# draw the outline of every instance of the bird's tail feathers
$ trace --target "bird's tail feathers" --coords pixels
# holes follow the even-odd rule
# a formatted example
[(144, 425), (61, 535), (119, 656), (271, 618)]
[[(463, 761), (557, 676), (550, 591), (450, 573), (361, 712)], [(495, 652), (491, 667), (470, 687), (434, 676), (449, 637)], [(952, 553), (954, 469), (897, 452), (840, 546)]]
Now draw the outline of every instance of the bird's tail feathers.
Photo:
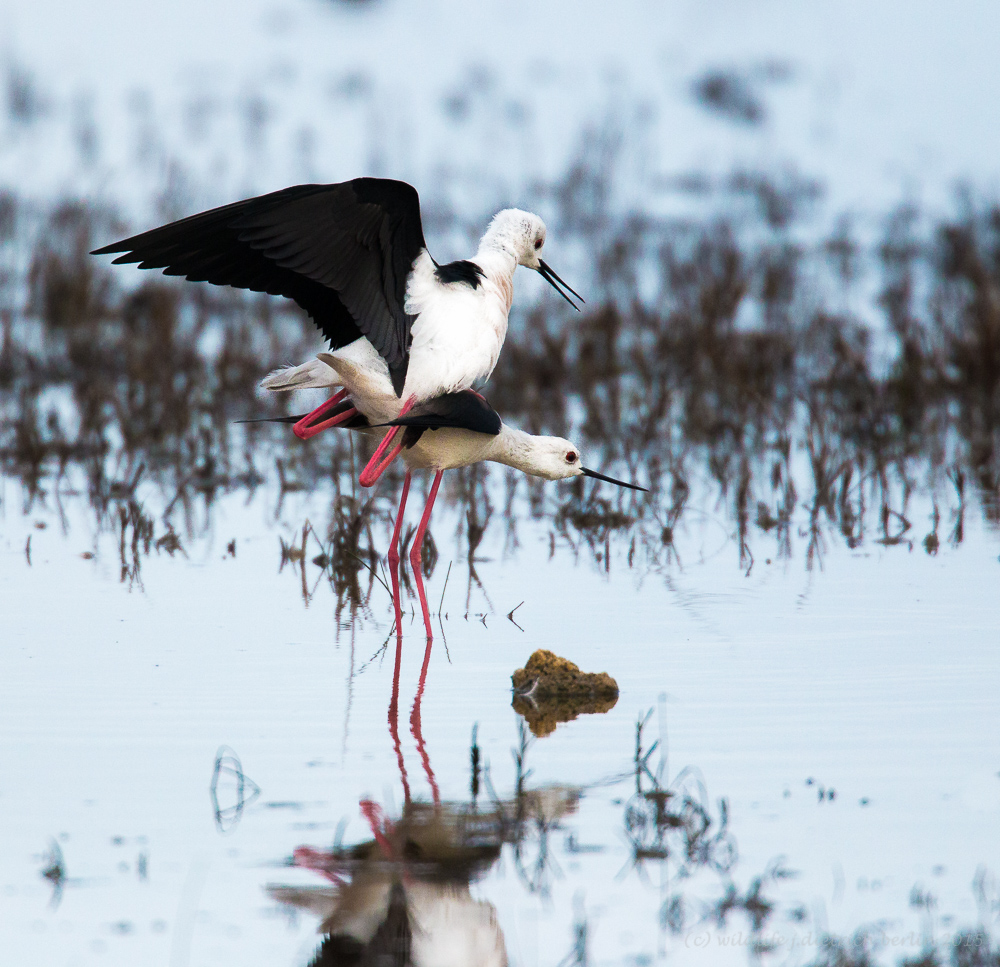
[(297, 366), (283, 367), (272, 372), (261, 381), (260, 386), (264, 389), (272, 391), (287, 391), (310, 388), (329, 388), (340, 384), (336, 374), (326, 362), (317, 357)]
[(343, 356), (335, 355), (331, 353), (322, 352), (317, 355), (317, 361), (326, 368), (333, 371), (338, 380), (339, 384), (353, 392), (355, 388), (366, 384), (371, 378), (367, 370), (350, 359)]

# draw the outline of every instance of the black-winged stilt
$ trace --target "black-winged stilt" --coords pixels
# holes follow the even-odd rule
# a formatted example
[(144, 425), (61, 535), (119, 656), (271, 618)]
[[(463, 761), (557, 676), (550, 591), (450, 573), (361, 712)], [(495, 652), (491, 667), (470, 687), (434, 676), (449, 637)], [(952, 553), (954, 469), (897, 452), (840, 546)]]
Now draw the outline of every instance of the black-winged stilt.
[[(352, 346), (337, 352), (320, 354), (319, 359), (336, 375), (337, 385), (344, 386), (342, 400), (320, 416), (290, 417), (281, 422), (320, 420), (349, 429), (378, 433), (385, 427), (390, 428), (365, 471), (376, 479), (396, 456), (401, 453), (407, 468), (388, 555), (398, 622), (399, 616), (398, 582), (399, 540), (413, 469), (427, 469), (435, 472), (421, 520), (411, 545), (410, 558), (428, 638), (432, 635), (422, 576), (421, 561), (422, 544), (444, 471), (486, 461), (498, 462), (551, 481), (583, 475), (635, 490), (646, 489), (634, 484), (618, 480), (583, 467), (579, 448), (568, 440), (552, 436), (532, 435), (504, 424), (498, 414), (481, 395), (470, 389), (447, 394), (413, 405), (409, 410), (401, 411), (384, 362), (373, 352), (361, 359)], [(387, 455), (383, 455), (397, 433), (401, 438)]]
[[(473, 259), (438, 265), (425, 248), (417, 190), (404, 182), (363, 177), (341, 184), (297, 186), (207, 211), (95, 250), (94, 254), (120, 254), (114, 263), (136, 263), (143, 269), (158, 268), (170, 275), (289, 297), (305, 309), (329, 341), (331, 350), (343, 350), (368, 368), (385, 373), (393, 404), (385, 416), (396, 417), (420, 402), (467, 389), (491, 375), (506, 334), (514, 271), (519, 264), (537, 271), (576, 309), (570, 294), (579, 298), (540, 257), (545, 239), (545, 225), (537, 215), (513, 209), (501, 211), (492, 220)], [(271, 375), (264, 383), (270, 389), (334, 386), (322, 362), (314, 361)], [(331, 416), (348, 394), (342, 390), (296, 425), (295, 432), (303, 439), (349, 418), (345, 410)], [(364, 485), (374, 484), (385, 465), (379, 463), (393, 430), (360, 476)]]

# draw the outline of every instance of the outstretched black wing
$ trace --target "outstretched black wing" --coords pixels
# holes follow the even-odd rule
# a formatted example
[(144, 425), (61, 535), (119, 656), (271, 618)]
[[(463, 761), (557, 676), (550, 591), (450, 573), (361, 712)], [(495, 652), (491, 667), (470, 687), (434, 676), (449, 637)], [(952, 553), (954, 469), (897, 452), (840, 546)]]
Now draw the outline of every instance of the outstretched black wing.
[(403, 416), (386, 424), (390, 426), (401, 426), (421, 430), (447, 428), (460, 428), (491, 435), (499, 435), (502, 424), (499, 415), (482, 396), (471, 390), (443, 395), (416, 406)]
[(138, 268), (161, 268), (165, 274), (290, 297), (312, 317), (335, 350), (364, 334), (387, 362), (397, 394), (401, 392), (407, 368), (412, 320), (404, 309), (406, 281), (414, 262), (424, 246), (417, 190), (404, 182), (361, 177), (341, 184), (296, 186), (201, 213), (96, 250), (93, 254), (121, 254), (114, 263), (138, 263)]

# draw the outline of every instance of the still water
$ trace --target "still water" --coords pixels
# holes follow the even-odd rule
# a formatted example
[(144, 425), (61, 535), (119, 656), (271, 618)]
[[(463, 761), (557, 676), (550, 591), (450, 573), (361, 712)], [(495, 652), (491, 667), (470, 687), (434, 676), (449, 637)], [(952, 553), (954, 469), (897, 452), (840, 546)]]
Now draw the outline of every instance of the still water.
[[(515, 548), (500, 521), (479, 545), (473, 571), (460, 551), (464, 519), (445, 504), (432, 526), (440, 557), (427, 585), (436, 632), (416, 717), (413, 712), (426, 647), (419, 612), (403, 614), (398, 710), (391, 722), (395, 647), (391, 597), (378, 581), (354, 615), (335, 616), (337, 600), (315, 536), (297, 561), (301, 523), (322, 521), (328, 494), (297, 492), (279, 502), (273, 485), (219, 499), (202, 534), (151, 550), (141, 563), (141, 585), (120, 573), (120, 543), (70, 501), (64, 528), (51, 505), (21, 515), (15, 487), (4, 490), (2, 738), (2, 935), (12, 963), (296, 964), (309, 962), (340, 893), (351, 898), (356, 933), (390, 920), (403, 889), (422, 944), (442, 944), (426, 963), (514, 963), (811, 963), (831, 955), (830, 937), (849, 939), (861, 929), (886, 962), (919, 955), (965, 930), (996, 928), (999, 897), (1000, 748), (996, 534), (971, 515), (960, 547), (867, 543), (853, 550), (830, 539), (821, 566), (804, 567), (808, 527), (796, 528), (790, 558), (759, 528), (749, 575), (724, 515), (708, 504), (677, 537), (672, 566), (630, 569), (624, 536), (600, 562), (538, 521), (520, 525)], [(615, 677), (621, 693), (613, 710), (578, 717), (535, 739), (511, 706), (511, 673), (540, 647)], [(910, 516), (930, 529), (930, 504)]]

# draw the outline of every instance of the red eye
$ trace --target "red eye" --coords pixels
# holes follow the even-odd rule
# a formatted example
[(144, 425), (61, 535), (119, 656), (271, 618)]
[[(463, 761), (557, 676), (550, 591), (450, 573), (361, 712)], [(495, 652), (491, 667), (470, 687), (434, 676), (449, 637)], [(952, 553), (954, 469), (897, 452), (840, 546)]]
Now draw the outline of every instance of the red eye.
[(569, 451), (566, 455), (566, 459), (568, 463), (574, 463), (577, 459), (577, 454), (573, 451)]
[(535, 251), (541, 248), (543, 244), (543, 238), (537, 238), (534, 243)]

